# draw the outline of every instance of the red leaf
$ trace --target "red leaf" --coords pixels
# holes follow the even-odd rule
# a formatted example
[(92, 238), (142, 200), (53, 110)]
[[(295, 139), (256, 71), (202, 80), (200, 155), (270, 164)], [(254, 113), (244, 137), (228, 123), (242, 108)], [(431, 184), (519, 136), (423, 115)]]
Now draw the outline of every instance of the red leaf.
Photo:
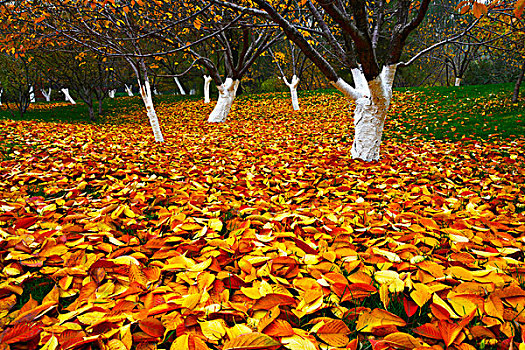
[(424, 337), (434, 339), (441, 340), (442, 336), (438, 328), (434, 325), (430, 323), (426, 323), (414, 329), (413, 328), (413, 332)]
[(27, 218), (18, 219), (15, 224), (15, 229), (26, 229), (32, 226), (38, 219), (38, 217), (25, 217)]
[(140, 321), (139, 324), (140, 329), (150, 336), (159, 338), (163, 336), (165, 329), (160, 320), (157, 319), (152, 317), (149, 317), (145, 319)]
[(0, 342), (10, 344), (21, 342), (26, 342), (35, 337), (41, 332), (42, 328), (40, 323), (24, 323), (22, 324), (18, 324), (11, 328), (6, 329), (0, 336)]
[(414, 315), (417, 311), (418, 309), (418, 305), (413, 301), (405, 297), (404, 296), (403, 302), (405, 311), (408, 317), (410, 317)]

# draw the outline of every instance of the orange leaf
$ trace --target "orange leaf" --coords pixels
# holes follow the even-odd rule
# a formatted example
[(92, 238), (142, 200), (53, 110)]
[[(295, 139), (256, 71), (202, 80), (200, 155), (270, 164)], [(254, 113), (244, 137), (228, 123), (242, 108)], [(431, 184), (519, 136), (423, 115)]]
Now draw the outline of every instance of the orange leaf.
[(153, 337), (157, 337), (159, 338), (163, 336), (165, 328), (163, 326), (161, 321), (155, 318), (151, 317), (147, 317), (139, 322), (139, 325), (140, 329), (149, 335)]
[(37, 323), (25, 323), (21, 324), (18, 324), (13, 327), (7, 329), (0, 334), (0, 343), (11, 344), (19, 342), (26, 342), (37, 336), (41, 332), (42, 328), (41, 324)]
[(443, 339), (441, 334), (438, 328), (434, 325), (430, 323), (427, 323), (413, 329), (413, 332), (427, 338), (435, 339), (439, 340)]
[(451, 323), (447, 321), (440, 320), (438, 327), (446, 346), (448, 347), (453, 343), (460, 333), (463, 328), (461, 325)]
[(406, 325), (406, 322), (401, 318), (385, 310), (380, 309), (376, 308), (370, 312), (365, 312), (359, 316), (356, 327), (358, 332), (372, 332), (376, 327), (391, 326), (400, 326), (402, 327)]
[(349, 341), (347, 334), (349, 334), (350, 330), (347, 326), (342, 320), (332, 319), (323, 319), (323, 324), (317, 331), (317, 335), (326, 343), (331, 346), (337, 347), (341, 347), (345, 346)]
[(268, 335), (262, 333), (254, 332), (255, 333), (244, 334), (234, 339), (229, 340), (224, 343), (223, 350), (243, 350), (268, 349), (276, 349), (281, 346), (281, 344)]
[(281, 319), (277, 319), (264, 328), (264, 333), (270, 336), (275, 337), (286, 337), (291, 336), (295, 334), (293, 329), (289, 322), (286, 321)]

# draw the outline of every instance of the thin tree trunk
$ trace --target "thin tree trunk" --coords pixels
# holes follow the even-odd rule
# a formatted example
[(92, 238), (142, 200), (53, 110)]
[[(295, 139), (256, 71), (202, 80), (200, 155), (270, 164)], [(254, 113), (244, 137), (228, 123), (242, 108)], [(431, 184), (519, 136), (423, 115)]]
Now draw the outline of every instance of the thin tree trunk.
[(186, 93), (179, 80), (178, 77), (174, 77), (174, 80), (177, 85), (178, 88), (181, 95), (186, 95)]
[(62, 88), (61, 90), (62, 92), (65, 96), (65, 100), (71, 103), (72, 104), (76, 104), (76, 103), (70, 95), (69, 93), (69, 89), (67, 88)]
[(297, 93), (297, 87), (299, 83), (299, 78), (295, 75), (293, 75), (291, 83), (288, 82), (285, 76), (283, 76), (283, 80), (288, 87), (289, 87), (291, 95), (293, 109), (296, 110), (300, 110)]
[(132, 85), (129, 85), (129, 87), (126, 83), (125, 85), (125, 89), (129, 97), (130, 95), (130, 97), (134, 96), (132, 90)]
[(34, 88), (31, 84), (29, 92), (29, 98), (31, 103), (35, 103), (36, 101), (34, 92)]
[(50, 102), (51, 100), (51, 95), (52, 89), (50, 88), (49, 87), (47, 93), (46, 90), (42, 89), (41, 88), (41, 93), (42, 93), (46, 101), (46, 102)]
[(210, 84), (212, 80), (212, 77), (210, 76), (205, 75), (203, 76), (204, 80), (204, 103), (210, 103)]
[(524, 60), (521, 71), (520, 75), (519, 75), (515, 85), (513, 93), (512, 102), (515, 103), (518, 101), (519, 95), (519, 91), (525, 75), (525, 60)]
[(456, 77), (455, 81), (455, 85), (456, 87), (461, 85), (462, 79), (461, 77)]
[(146, 77), (145, 81), (143, 86), (139, 80), (139, 85), (140, 93), (147, 111), (147, 115), (151, 125), (154, 136), (156, 142), (165, 142), (161, 131), (160, 126), (156, 112), (154, 106), (152, 98), (152, 93), (148, 78)]
[(89, 118), (91, 122), (96, 122), (96, 116), (94, 110), (93, 104), (91, 101), (90, 103), (86, 103), (88, 107), (89, 117)]
[(103, 97), (100, 97), (99, 95), (98, 100), (98, 115), (102, 115), (103, 113)]

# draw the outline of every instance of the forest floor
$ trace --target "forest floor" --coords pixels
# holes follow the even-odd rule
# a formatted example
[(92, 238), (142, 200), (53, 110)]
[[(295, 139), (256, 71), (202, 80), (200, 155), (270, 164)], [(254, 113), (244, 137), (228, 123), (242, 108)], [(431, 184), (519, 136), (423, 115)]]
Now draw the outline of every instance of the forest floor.
[(525, 103), (510, 104), (510, 86), (409, 89), (395, 92), (378, 162), (367, 163), (350, 159), (353, 128), (348, 103), (334, 92), (300, 94), (301, 111), (293, 112), (287, 94), (248, 95), (237, 99), (227, 123), (210, 125), (205, 121), (213, 106), (196, 98), (160, 97), (156, 104), (166, 143), (156, 145), (139, 98), (122, 97), (107, 102), (107, 113), (99, 123), (81, 123), (83, 105), (35, 104), (24, 120), (12, 120), (2, 109), (0, 123), (0, 349), (279, 349), (417, 349), (521, 349), (525, 332)]

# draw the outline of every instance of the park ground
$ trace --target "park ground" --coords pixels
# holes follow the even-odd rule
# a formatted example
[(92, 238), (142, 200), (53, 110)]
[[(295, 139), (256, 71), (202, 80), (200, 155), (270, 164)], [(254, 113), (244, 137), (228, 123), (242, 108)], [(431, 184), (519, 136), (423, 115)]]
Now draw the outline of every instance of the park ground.
[(335, 92), (310, 92), (300, 95), (301, 111), (293, 112), (287, 94), (248, 95), (238, 98), (227, 123), (216, 125), (205, 122), (215, 103), (206, 105), (198, 98), (160, 97), (156, 104), (166, 142), (155, 144), (139, 97), (110, 100), (99, 124), (81, 123), (83, 107), (58, 103), (33, 105), (25, 120), (11, 120), (3, 109), (0, 115), (0, 191), (0, 349), (42, 348), (51, 349), (282, 349), (350, 348), (516, 349), (523, 342), (525, 319), (525, 101), (510, 104), (510, 85), (451, 88), (396, 90), (383, 139), (381, 161), (368, 163), (350, 159), (353, 128), (348, 103)]

